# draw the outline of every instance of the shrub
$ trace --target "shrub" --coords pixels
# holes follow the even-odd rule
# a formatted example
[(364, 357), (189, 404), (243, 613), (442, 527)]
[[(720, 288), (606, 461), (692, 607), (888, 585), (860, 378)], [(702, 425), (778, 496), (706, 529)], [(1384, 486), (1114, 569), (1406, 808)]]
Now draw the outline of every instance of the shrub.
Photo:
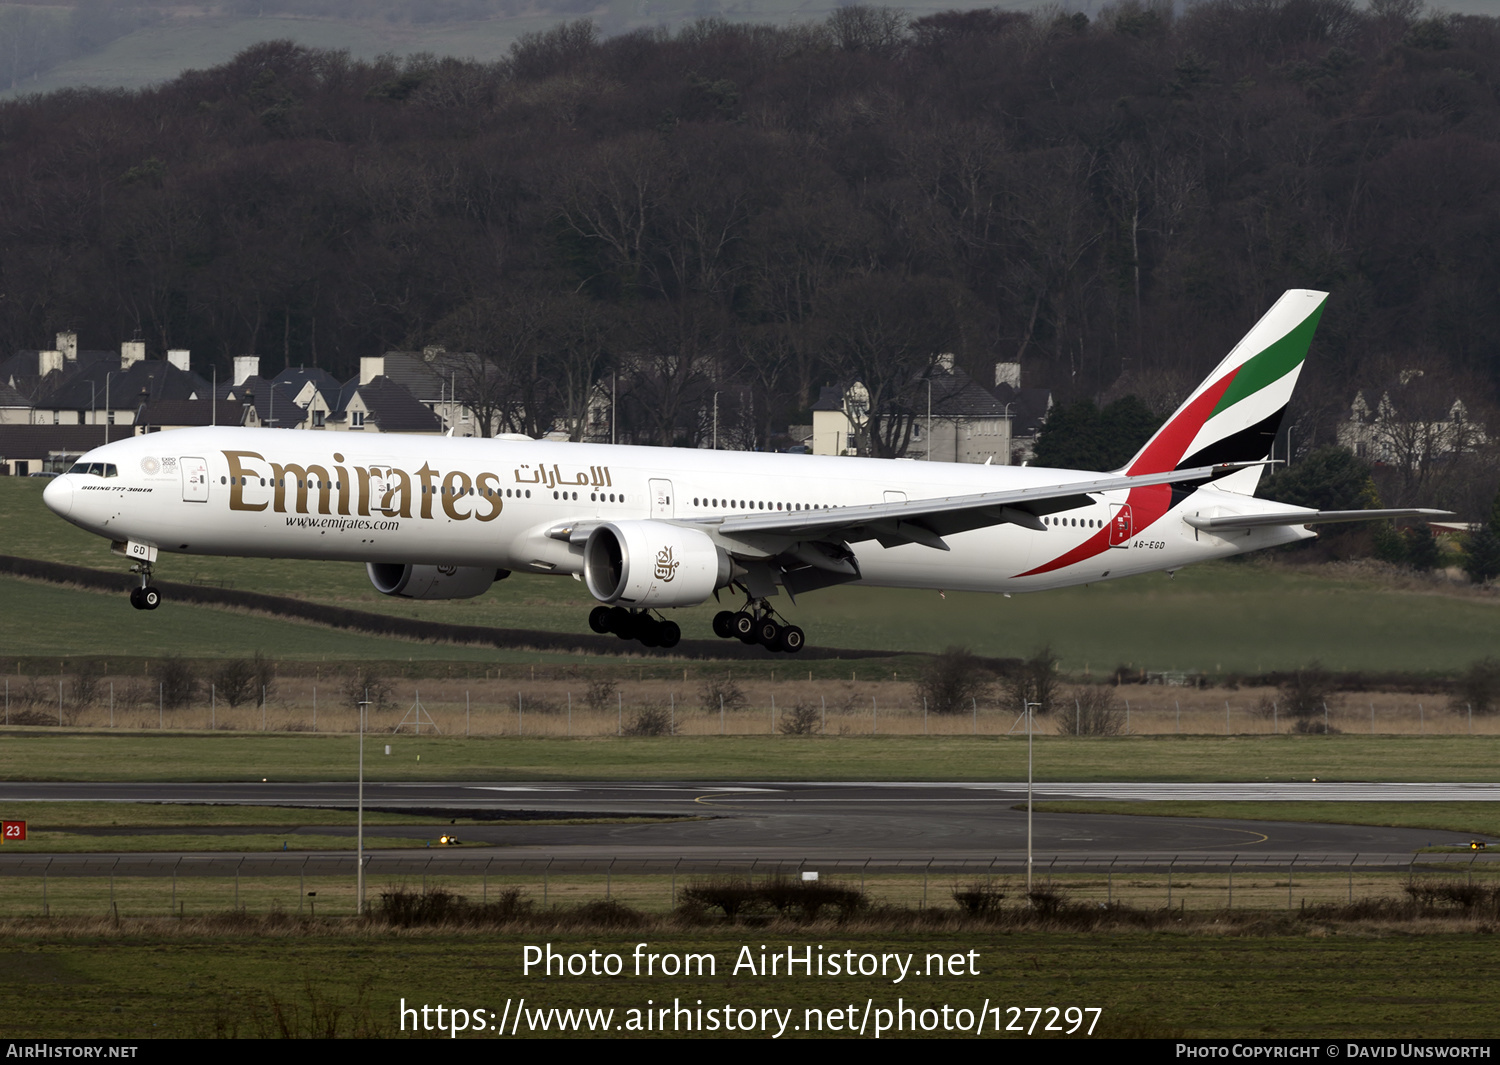
[(1063, 735), (1109, 736), (1118, 735), (1124, 732), (1124, 715), (1115, 692), (1109, 687), (1098, 686), (1072, 689), (1071, 697), (1060, 698), (1057, 732)]
[(742, 688), (729, 676), (706, 678), (699, 688), (700, 707), (707, 711), (718, 711), (721, 707), (727, 711), (744, 709), (748, 704), (748, 698)]
[(233, 709), (253, 696), (260, 693), (254, 689), (255, 675), (253, 666), (247, 659), (236, 659), (222, 664), (210, 676), (214, 697), (222, 700)]
[(1500, 710), (1500, 661), (1491, 656), (1472, 663), (1459, 679), (1456, 692), (1449, 707), (1457, 712), (1465, 712), (1470, 708), (1477, 714), (1492, 714)]
[(927, 661), (917, 682), (917, 692), (924, 700), (928, 711), (941, 714), (968, 713), (976, 700), (987, 700), (991, 697), (992, 678), (978, 657), (965, 647), (952, 646)]
[(465, 907), (465, 897), (439, 888), (433, 888), (417, 892), (404, 889), (397, 889), (381, 894), (378, 915), (388, 923), (400, 927), (437, 924), (460, 917)]
[(810, 704), (799, 702), (783, 710), (778, 725), (778, 731), (785, 735), (815, 735), (821, 731), (821, 709)]
[(197, 695), (199, 680), (190, 662), (175, 656), (170, 656), (158, 661), (153, 677), (158, 683), (158, 696), (163, 707), (175, 709), (189, 705)]
[(1441, 565), (1441, 552), (1430, 527), (1424, 523), (1405, 530), (1406, 552), (1406, 562), (1413, 569), (1419, 572), (1428, 572)]
[(952, 898), (962, 911), (971, 916), (985, 916), (999, 912), (1001, 903), (1006, 897), (997, 885), (983, 881), (977, 881), (965, 886), (955, 885), (952, 892)]
[(100, 688), (103, 672), (101, 665), (96, 662), (82, 663), (80, 669), (71, 680), (71, 702), (74, 707), (81, 708), (93, 705), (100, 698)]
[(1488, 523), (1472, 533), (1466, 540), (1465, 549), (1464, 570), (1473, 583), (1482, 584), (1500, 575), (1500, 535)]
[(636, 711), (633, 717), (623, 728), (623, 734), (629, 736), (663, 736), (672, 735), (675, 731), (671, 713), (668, 708), (655, 704), (643, 704)]
[(595, 678), (590, 682), (584, 697), (584, 703), (591, 711), (602, 712), (611, 706), (615, 704), (618, 685), (615, 680), (608, 678)]
[(798, 917), (803, 920), (815, 920), (824, 909), (835, 908), (842, 918), (847, 918), (867, 906), (867, 897), (862, 889), (833, 882), (807, 881), (777, 876), (756, 888), (756, 895), (783, 917)]
[(383, 710), (393, 693), (393, 688), (371, 667), (364, 667), (345, 677), (341, 690), (345, 703), (357, 711), (361, 704), (368, 700), (370, 710)]
[(1057, 675), (1057, 658), (1048, 646), (1036, 652), (1031, 658), (1013, 667), (1005, 682), (1005, 686), (1009, 704), (1007, 709), (1013, 709), (1018, 713), (1022, 712), (1023, 703), (1032, 704), (1035, 713), (1043, 715), (1051, 712), (1056, 706), (1060, 687)]
[(683, 889), (682, 898), (687, 902), (721, 910), (728, 919), (734, 920), (741, 914), (758, 909), (764, 904), (755, 887), (748, 879), (722, 878), (691, 882)]
[[(1266, 713), (1274, 712), (1304, 719), (1316, 716), (1321, 727), (1326, 705), (1336, 704), (1337, 687), (1335, 678), (1316, 661), (1283, 677), (1278, 687), (1277, 706), (1273, 708), (1262, 703), (1262, 711)], [(1322, 731), (1308, 728), (1299, 727), (1299, 731)]]
[(1065, 908), (1067, 901), (1067, 894), (1060, 889), (1048, 887), (1039, 887), (1029, 892), (1026, 896), (1033, 909), (1041, 917), (1053, 917), (1057, 915)]

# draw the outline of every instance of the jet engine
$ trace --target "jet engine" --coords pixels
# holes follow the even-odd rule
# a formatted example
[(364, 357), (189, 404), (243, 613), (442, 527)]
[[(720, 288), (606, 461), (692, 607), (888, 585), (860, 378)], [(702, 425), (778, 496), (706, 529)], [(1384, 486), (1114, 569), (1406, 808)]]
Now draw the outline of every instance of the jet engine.
[(494, 581), (509, 576), (509, 571), (486, 567), (463, 567), (440, 565), (414, 565), (394, 563), (369, 563), (366, 570), (373, 587), (383, 594), (416, 599), (454, 599), (475, 597), (488, 591)]
[(584, 579), (591, 594), (601, 602), (637, 608), (663, 608), (696, 605), (730, 582), (731, 560), (701, 531), (655, 521), (623, 521), (601, 524), (591, 532), (584, 548)]

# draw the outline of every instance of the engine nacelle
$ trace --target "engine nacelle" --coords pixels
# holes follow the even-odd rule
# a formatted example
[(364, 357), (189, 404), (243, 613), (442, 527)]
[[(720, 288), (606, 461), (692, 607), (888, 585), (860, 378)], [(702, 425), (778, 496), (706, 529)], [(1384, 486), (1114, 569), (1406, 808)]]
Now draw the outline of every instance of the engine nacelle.
[(591, 594), (601, 602), (639, 608), (661, 608), (696, 605), (730, 582), (731, 564), (728, 555), (719, 549), (708, 535), (700, 531), (656, 521), (643, 520), (606, 523), (592, 530), (584, 548), (584, 579)]
[(368, 577), (376, 590), (384, 594), (416, 599), (454, 599), (475, 597), (488, 591), (494, 581), (509, 576), (509, 571), (485, 567), (467, 567), (401, 564), (397, 563), (368, 563), (367, 568)]

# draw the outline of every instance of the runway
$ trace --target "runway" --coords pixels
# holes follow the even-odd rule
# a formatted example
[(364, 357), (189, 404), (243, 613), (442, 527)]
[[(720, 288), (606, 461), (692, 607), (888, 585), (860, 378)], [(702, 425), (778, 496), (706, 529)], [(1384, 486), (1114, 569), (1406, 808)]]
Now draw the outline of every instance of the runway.
[[(431, 814), (430, 826), (367, 826), (366, 836), (425, 837), (456, 830), (470, 847), (374, 852), (375, 863), (442, 864), (622, 863), (654, 868), (686, 862), (696, 868), (738, 866), (755, 863), (905, 866), (929, 862), (948, 869), (1025, 860), (1025, 782), (975, 783), (678, 782), (668, 783), (573, 782), (477, 783), (366, 783), (366, 808)], [(1113, 862), (1133, 865), (1254, 863), (1406, 867), (1419, 847), (1468, 845), (1468, 836), (1438, 830), (1124, 815), (1035, 813), (1033, 851), (1040, 859), (1074, 866)], [(1037, 801), (1076, 798), (1129, 800), (1410, 802), (1417, 801), (1500, 801), (1500, 784), (1327, 784), (1306, 782), (1267, 784), (1038, 784), (1033, 790)], [(221, 784), (124, 784), (0, 783), (0, 803), (72, 800), (353, 808), (357, 797), (354, 783), (262, 783)], [(238, 861), (246, 871), (307, 862), (308, 853), (194, 856), (194, 863)], [(128, 867), (187, 859), (187, 855), (91, 855), (89, 864), (110, 860)], [(672, 818), (654, 823), (533, 824), (526, 818)], [(310, 826), (283, 830), (269, 829), (287, 835), (354, 836), (353, 826)], [(36, 857), (0, 848), (0, 871), (34, 870)], [(510, 817), (450, 829), (449, 820), (460, 817)], [(344, 851), (317, 859), (342, 864), (352, 857)], [(218, 836), (257, 829), (202, 829)], [(1476, 860), (1468, 853), (1433, 860)]]

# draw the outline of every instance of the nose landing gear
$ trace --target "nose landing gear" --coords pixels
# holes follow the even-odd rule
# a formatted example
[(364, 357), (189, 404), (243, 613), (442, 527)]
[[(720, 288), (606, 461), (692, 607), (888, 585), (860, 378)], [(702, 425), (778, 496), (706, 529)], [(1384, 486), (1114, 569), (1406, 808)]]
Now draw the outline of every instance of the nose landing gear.
[(132, 566), (131, 572), (140, 575), (140, 586), (131, 590), (129, 597), (131, 605), (138, 610), (154, 610), (160, 605), (162, 598), (160, 591), (150, 584), (152, 573), (152, 565), (148, 562), (139, 562)]
[(635, 640), (647, 647), (673, 648), (681, 641), (681, 627), (675, 622), (654, 616), (648, 611), (637, 611), (619, 607), (610, 607), (601, 605), (592, 610), (589, 617), (590, 628), (596, 633), (605, 634), (613, 633), (623, 640)]
[(772, 608), (761, 599), (750, 603), (740, 612), (721, 611), (713, 618), (713, 631), (721, 638), (736, 638), (747, 644), (759, 644), (774, 652), (796, 653), (805, 646), (805, 634), (799, 627), (778, 621)]

